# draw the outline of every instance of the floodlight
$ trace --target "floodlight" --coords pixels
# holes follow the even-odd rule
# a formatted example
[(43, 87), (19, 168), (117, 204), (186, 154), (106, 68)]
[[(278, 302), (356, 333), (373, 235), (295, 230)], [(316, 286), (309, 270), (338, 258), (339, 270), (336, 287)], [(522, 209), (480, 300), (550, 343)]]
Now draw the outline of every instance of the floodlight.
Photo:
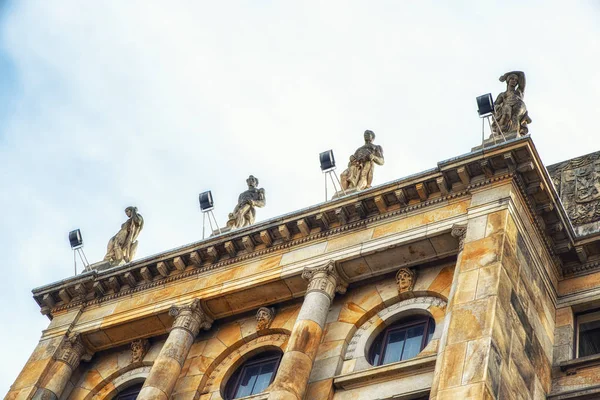
[(75, 229), (77, 230), (70, 231), (68, 235), (69, 241), (74, 254), (74, 267), (75, 275), (77, 275), (77, 268), (76, 253), (78, 253), (81, 260), (84, 266), (84, 271), (87, 271), (89, 267), (89, 263), (85, 254), (83, 250), (83, 242), (81, 233), (80, 229)]
[(80, 230), (81, 229), (77, 229), (70, 232), (69, 232), (68, 236), (70, 244), (72, 249), (75, 250), (83, 246), (83, 242), (82, 237)]
[(479, 116), (483, 118), (492, 114), (494, 110), (494, 105), (491, 93), (489, 93), (477, 97), (476, 99), (478, 107), (478, 112)]
[(212, 191), (206, 191), (204, 192), (199, 194), (199, 201), (200, 207), (203, 212), (208, 211), (214, 208), (214, 204), (213, 199), (211, 192)]
[(326, 172), (330, 170), (335, 169), (335, 160), (332, 149), (324, 152), (320, 153), (319, 157), (320, 161), (320, 167), (323, 172)]

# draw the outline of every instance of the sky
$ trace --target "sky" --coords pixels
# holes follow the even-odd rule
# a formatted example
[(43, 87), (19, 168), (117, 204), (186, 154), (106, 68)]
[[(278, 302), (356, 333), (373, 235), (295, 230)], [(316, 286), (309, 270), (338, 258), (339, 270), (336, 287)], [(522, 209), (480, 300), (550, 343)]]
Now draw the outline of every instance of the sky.
[(463, 154), (481, 142), (481, 126), (474, 97), (491, 91), (494, 97), (506, 88), (497, 78), (509, 70), (523, 70), (527, 77), (525, 100), (531, 118), (530, 133), (545, 165), (599, 150), (597, 118), (600, 114), (600, 1), (327, 1), (280, 2), (261, 0), (223, 2), (146, 0), (87, 2), (77, 0), (0, 1), (0, 263), (3, 272), (0, 281), (0, 355), (0, 394), (7, 393), (49, 322), (31, 297), (31, 289), (74, 275), (73, 256), (67, 238), (68, 231), (81, 228), (87, 257), (92, 262), (103, 259), (108, 241), (126, 219), (124, 208), (133, 204), (146, 221), (139, 238), (138, 259), (202, 239), (202, 221), (197, 193), (211, 189), (215, 200), (217, 221), (223, 226), (250, 174), (257, 176), (266, 193), (267, 205), (257, 211), (257, 222), (324, 201), (323, 177), (319, 168), (318, 153), (332, 148), (340, 167), (362, 142), (364, 129), (373, 130), (385, 156), (385, 165), (375, 169), (374, 185), (436, 167), (436, 162)]

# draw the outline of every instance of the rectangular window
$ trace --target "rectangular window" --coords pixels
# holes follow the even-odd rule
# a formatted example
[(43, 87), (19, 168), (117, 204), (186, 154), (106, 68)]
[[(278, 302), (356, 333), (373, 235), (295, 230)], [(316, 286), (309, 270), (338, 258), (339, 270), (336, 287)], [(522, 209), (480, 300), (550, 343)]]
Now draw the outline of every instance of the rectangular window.
[(583, 357), (596, 354), (600, 354), (600, 311), (595, 311), (578, 315), (576, 321), (576, 327), (577, 331), (576, 336), (576, 351), (577, 357)]

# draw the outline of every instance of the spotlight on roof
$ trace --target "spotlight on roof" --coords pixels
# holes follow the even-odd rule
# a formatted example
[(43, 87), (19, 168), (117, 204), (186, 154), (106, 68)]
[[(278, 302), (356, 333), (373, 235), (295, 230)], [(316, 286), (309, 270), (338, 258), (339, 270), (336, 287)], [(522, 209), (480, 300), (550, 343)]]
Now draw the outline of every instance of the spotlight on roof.
[(78, 249), (82, 247), (83, 247), (83, 242), (81, 233), (80, 229), (77, 229), (70, 232), (69, 232), (68, 236), (71, 248), (74, 250)]
[(477, 97), (476, 99), (478, 107), (478, 113), (481, 118), (487, 117), (492, 114), (494, 110), (494, 106), (492, 97), (491, 92)]
[(208, 219), (210, 226), (211, 231), (214, 235), (215, 229), (213, 226), (213, 220), (216, 227), (216, 231), (220, 234), (222, 229), (220, 229), (213, 212), (214, 207), (214, 203), (213, 198), (211, 191), (206, 191), (199, 194), (199, 200), (200, 208), (203, 214), (203, 231), (202, 240), (205, 236), (206, 217), (208, 213)]
[[(327, 188), (327, 176), (329, 176), (332, 182), (335, 192), (334, 197), (340, 193), (346, 194), (337, 176), (334, 172), (335, 168), (336, 168), (334, 155), (332, 150), (319, 153), (320, 167), (324, 175), (325, 181), (325, 201), (329, 200), (328, 199)], [(336, 184), (336, 180), (339, 186), (339, 190)]]
[(320, 153), (319, 157), (320, 161), (320, 167), (322, 171), (323, 172), (327, 172), (331, 170), (335, 169), (335, 160), (332, 149), (324, 152)]
[(205, 212), (209, 211), (214, 208), (214, 204), (212, 195), (211, 191), (206, 191), (204, 192), (199, 194), (199, 201), (200, 207), (203, 212)]
[(89, 263), (83, 251), (83, 242), (81, 233), (80, 229), (75, 229), (77, 230), (70, 231), (68, 235), (69, 241), (74, 254), (74, 265), (75, 275), (77, 275), (77, 261), (75, 253), (79, 254), (79, 256), (84, 266), (84, 271), (87, 271), (89, 268)]

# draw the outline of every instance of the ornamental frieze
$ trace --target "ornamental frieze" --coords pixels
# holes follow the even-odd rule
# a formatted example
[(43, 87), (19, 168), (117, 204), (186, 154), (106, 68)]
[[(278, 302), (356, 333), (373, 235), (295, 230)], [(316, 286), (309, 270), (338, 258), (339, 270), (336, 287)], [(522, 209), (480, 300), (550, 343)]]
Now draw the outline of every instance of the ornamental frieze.
[(600, 231), (600, 152), (596, 152), (549, 166), (548, 170), (568, 216), (574, 226), (578, 234), (587, 234)]

